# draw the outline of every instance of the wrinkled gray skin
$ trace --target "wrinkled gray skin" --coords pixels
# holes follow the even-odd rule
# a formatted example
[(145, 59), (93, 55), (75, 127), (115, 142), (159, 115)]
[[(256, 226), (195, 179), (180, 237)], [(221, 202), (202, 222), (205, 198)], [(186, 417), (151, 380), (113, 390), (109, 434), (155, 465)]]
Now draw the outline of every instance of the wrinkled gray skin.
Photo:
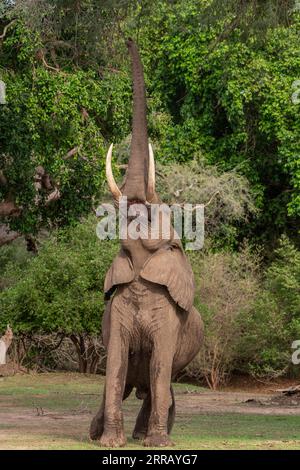
[[(134, 438), (143, 440), (144, 446), (170, 446), (171, 442), (169, 437), (175, 417), (175, 405), (171, 379), (192, 360), (199, 350), (203, 339), (203, 325), (200, 315), (193, 306), (194, 292), (194, 282), (192, 270), (182, 248), (180, 241), (174, 238), (173, 228), (168, 239), (163, 239), (160, 226), (158, 239), (122, 240), (120, 253), (115, 259), (106, 276), (104, 289), (107, 301), (102, 328), (103, 339), (107, 350), (106, 384), (102, 404), (91, 424), (90, 431), (91, 440), (99, 440), (100, 446), (115, 447), (126, 445), (123, 427), (122, 403), (136, 387), (136, 396), (144, 401), (137, 418), (133, 434)], [(142, 66), (136, 46), (132, 40), (128, 40), (128, 46), (132, 61), (134, 97), (131, 152), (125, 182), (120, 190), (128, 199), (128, 208), (132, 203), (140, 202), (149, 208), (150, 203), (159, 203), (158, 195), (151, 188), (148, 177), (149, 154), (146, 115), (146, 102)], [(117, 204), (117, 194), (113, 193)]]

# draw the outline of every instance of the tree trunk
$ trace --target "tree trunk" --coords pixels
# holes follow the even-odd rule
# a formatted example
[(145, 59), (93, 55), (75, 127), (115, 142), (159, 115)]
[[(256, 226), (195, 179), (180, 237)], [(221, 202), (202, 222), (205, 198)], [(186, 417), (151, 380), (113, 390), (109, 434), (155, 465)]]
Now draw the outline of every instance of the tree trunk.
[(70, 338), (74, 345), (77, 353), (78, 358), (79, 372), (82, 373), (86, 373), (87, 371), (87, 364), (85, 347), (84, 340), (84, 339), (80, 334), (78, 338), (75, 334), (71, 334)]

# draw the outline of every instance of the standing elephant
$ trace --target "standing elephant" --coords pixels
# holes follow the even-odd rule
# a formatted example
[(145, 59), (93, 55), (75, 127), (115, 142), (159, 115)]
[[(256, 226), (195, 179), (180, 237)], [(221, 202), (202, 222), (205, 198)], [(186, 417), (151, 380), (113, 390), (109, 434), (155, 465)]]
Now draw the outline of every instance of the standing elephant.
[[(135, 386), (137, 398), (144, 400), (137, 418), (133, 434), (134, 438), (143, 440), (144, 445), (153, 447), (172, 445), (169, 437), (175, 417), (175, 404), (171, 381), (174, 376), (192, 360), (199, 350), (203, 339), (203, 325), (200, 315), (193, 306), (194, 294), (194, 280), (191, 267), (184, 253), (181, 243), (172, 226), (168, 237), (164, 236), (160, 215), (157, 236), (153, 238), (144, 236), (122, 239), (120, 251), (106, 275), (104, 290), (107, 303), (103, 319), (103, 338), (107, 351), (106, 383), (102, 404), (91, 424), (90, 431), (91, 439), (98, 440), (101, 446), (114, 447), (123, 446), (126, 441), (123, 428), (122, 401), (128, 397)], [(155, 189), (155, 173), (154, 158), (151, 146), (148, 144), (145, 89), (142, 64), (135, 44), (130, 38), (127, 43), (132, 62), (133, 82), (133, 124), (130, 156), (125, 181), (120, 189), (113, 178), (111, 165), (112, 144), (108, 152), (106, 162), (106, 172), (108, 183), (116, 205), (120, 203), (122, 196), (126, 196), (127, 200), (126, 210), (130, 213), (132, 205), (140, 204), (146, 209), (148, 216), (148, 233), (154, 222), (151, 213), (151, 205), (161, 203)]]

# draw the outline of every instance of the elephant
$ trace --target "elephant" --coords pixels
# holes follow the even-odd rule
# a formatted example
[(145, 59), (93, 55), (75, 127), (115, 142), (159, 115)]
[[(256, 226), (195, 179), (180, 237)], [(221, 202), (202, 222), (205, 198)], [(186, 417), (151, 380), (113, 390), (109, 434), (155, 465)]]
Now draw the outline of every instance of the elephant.
[[(159, 223), (158, 236), (153, 239), (149, 237), (122, 238), (120, 250), (107, 273), (104, 285), (105, 301), (106, 305), (102, 325), (103, 342), (107, 350), (106, 379), (102, 403), (90, 426), (90, 438), (99, 442), (100, 446), (111, 447), (124, 446), (126, 442), (123, 426), (122, 403), (135, 388), (137, 398), (143, 400), (133, 432), (133, 438), (141, 440), (146, 447), (171, 446), (170, 433), (175, 419), (175, 404), (172, 386), (172, 378), (192, 360), (199, 351), (203, 341), (204, 328), (200, 314), (193, 305), (195, 285), (192, 269), (185, 254), (180, 240), (172, 226), (169, 234), (166, 238)], [(106, 178), (116, 206), (120, 207), (121, 198), (126, 196), (128, 215), (132, 206), (136, 204), (142, 205), (146, 209), (150, 228), (154, 221), (150, 210), (153, 205), (162, 203), (155, 189), (155, 165), (153, 151), (148, 139), (146, 108), (146, 96), (142, 63), (136, 44), (132, 39), (127, 39), (127, 45), (131, 58), (133, 81), (133, 104), (132, 135), (129, 160), (123, 184), (119, 189), (112, 172), (112, 144), (109, 148), (106, 159)], [(128, 217), (129, 222), (135, 217)]]

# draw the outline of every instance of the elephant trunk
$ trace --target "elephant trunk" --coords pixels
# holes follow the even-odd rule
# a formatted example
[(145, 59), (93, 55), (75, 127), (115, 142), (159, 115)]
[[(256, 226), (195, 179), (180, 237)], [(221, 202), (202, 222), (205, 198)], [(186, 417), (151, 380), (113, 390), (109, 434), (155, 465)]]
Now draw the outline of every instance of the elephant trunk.
[(127, 197), (129, 201), (138, 201), (151, 203), (155, 198), (155, 165), (153, 151), (150, 143), (148, 144), (147, 120), (146, 115), (146, 98), (143, 68), (137, 47), (133, 40), (129, 39), (127, 43), (131, 58), (132, 65), (133, 85), (133, 110), (132, 133), (130, 156), (125, 181), (121, 191), (118, 187), (113, 175), (111, 162), (113, 145), (109, 148), (106, 159), (106, 175), (108, 184), (115, 201), (118, 201), (122, 195)]
[(146, 98), (143, 68), (137, 47), (133, 40), (129, 39), (127, 44), (131, 58), (132, 65), (133, 87), (133, 109), (132, 132), (132, 136), (130, 153), (130, 157), (128, 165), (126, 180), (123, 193), (130, 200), (135, 200), (146, 201), (147, 195), (148, 174), (149, 160), (148, 135), (147, 128), (146, 105)]

